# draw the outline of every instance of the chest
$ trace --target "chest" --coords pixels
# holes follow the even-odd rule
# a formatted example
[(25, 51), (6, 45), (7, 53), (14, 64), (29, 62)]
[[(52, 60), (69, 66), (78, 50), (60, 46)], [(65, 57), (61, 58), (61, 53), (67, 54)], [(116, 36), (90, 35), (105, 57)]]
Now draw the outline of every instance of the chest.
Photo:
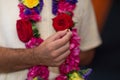
[[(19, 18), (19, 13), (18, 2), (19, 4), (18, 0), (7, 0), (7, 3), (6, 0), (0, 0), (0, 42), (3, 43), (7, 43), (5, 42), (9, 43), (5, 45), (10, 45), (10, 46), (14, 44), (12, 43), (21, 44), (18, 38), (16, 30), (16, 20), (20, 19)], [(55, 33), (55, 31), (52, 25), (52, 18), (55, 17), (52, 13), (52, 0), (44, 0), (44, 5), (41, 13), (42, 19), (42, 21), (37, 24), (38, 26), (39, 33), (40, 33), (42, 38), (45, 39), (54, 33)], [(85, 3), (84, 0), (78, 0), (77, 6), (74, 12), (74, 16), (73, 18), (75, 22), (76, 22), (78, 23), (75, 25), (79, 26), (81, 25), (76, 25), (79, 24), (82, 19), (81, 17), (83, 13), (84, 9), (83, 3)]]

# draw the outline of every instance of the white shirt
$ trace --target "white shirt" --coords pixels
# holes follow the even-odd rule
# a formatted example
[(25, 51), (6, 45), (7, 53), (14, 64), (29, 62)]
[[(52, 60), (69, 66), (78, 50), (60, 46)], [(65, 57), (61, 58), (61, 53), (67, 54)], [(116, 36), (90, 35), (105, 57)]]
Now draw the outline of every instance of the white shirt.
[[(76, 23), (76, 27), (78, 28), (79, 34), (81, 38), (81, 47), (80, 45), (81, 50), (85, 51), (93, 48), (96, 47), (101, 44), (101, 41), (99, 37), (98, 32), (96, 25), (96, 23), (93, 11), (90, 1), (91, 0), (78, 0), (79, 2), (77, 4), (76, 10), (74, 12), (74, 16), (73, 18)], [(18, 38), (16, 30), (16, 20), (19, 19), (19, 8), (17, 6), (19, 2), (17, 1), (19, 0), (0, 0), (0, 46), (4, 47), (17, 48), (25, 48), (24, 43), (21, 42)], [(55, 16), (52, 13), (51, 8), (52, 10), (52, 0), (44, 0), (44, 6), (41, 14), (42, 18), (42, 20), (39, 24), (38, 22), (38, 28), (42, 38), (45, 39), (49, 36), (56, 32), (52, 26), (52, 18)], [(27, 75), (28, 70), (22, 70), (24, 71), (20, 71), (6, 74), (0, 74), (0, 80), (25, 80)], [(55, 77), (58, 73), (58, 71), (57, 67), (49, 67), (50, 73), (50, 75), (49, 80), (54, 80)]]

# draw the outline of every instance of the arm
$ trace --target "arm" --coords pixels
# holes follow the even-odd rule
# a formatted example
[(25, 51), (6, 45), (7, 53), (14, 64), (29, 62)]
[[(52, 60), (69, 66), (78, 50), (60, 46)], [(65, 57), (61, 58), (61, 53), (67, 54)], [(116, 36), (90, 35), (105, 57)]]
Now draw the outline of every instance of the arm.
[[(33, 63), (30, 61), (32, 59), (32, 55), (33, 51), (32, 49), (18, 49), (6, 48), (0, 47), (0, 72), (9, 72), (13, 71), (27, 68), (31, 66), (32, 65), (29, 65)], [(17, 67), (17, 66), (21, 66), (22, 67)]]
[(93, 59), (95, 54), (95, 48), (99, 46), (101, 44), (101, 40), (99, 35), (98, 28), (96, 23), (96, 19), (94, 13), (92, 5), (90, 1), (88, 2), (86, 1), (87, 4), (86, 5), (84, 9), (85, 9), (84, 13), (82, 17), (83, 18), (82, 20), (82, 24), (80, 28), (81, 28), (79, 32), (81, 33), (79, 33), (81, 38), (81, 44), (80, 42), (81, 46), (80, 47), (81, 51), (80, 56), (81, 60), (80, 65), (82, 66), (89, 65)]
[(81, 51), (80, 56), (80, 60), (81, 58), (80, 62), (80, 66), (89, 65), (92, 61), (94, 57), (95, 53), (95, 49), (90, 49), (92, 50), (85, 51)]
[(58, 32), (47, 39), (42, 43), (41, 44), (41, 45), (32, 49), (18, 49), (6, 48), (0, 47), (0, 73), (3, 72), (11, 72), (13, 71), (25, 69), (35, 65), (39, 65), (54, 66), (58, 66), (62, 63), (63, 63), (65, 59), (69, 54), (70, 53), (69, 50), (69, 40), (71, 37), (72, 34), (69, 30), (69, 33), (67, 30), (63, 31)]
[[(103, 26), (102, 26), (104, 23), (106, 19), (107, 15), (107, 13), (108, 13), (111, 6), (112, 1), (110, 0), (92, 0), (94, 9), (95, 11), (97, 22), (98, 26), (98, 30), (101, 31)], [(83, 51), (82, 50), (80, 55), (81, 61), (81, 67), (83, 65), (87, 65), (91, 63), (94, 57), (95, 53), (95, 49), (90, 49), (92, 50)]]

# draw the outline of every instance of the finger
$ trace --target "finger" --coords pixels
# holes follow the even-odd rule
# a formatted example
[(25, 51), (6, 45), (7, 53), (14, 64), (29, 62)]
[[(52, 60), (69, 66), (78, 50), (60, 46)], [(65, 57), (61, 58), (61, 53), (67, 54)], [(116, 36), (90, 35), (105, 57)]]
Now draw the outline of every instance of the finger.
[(57, 62), (59, 62), (66, 59), (66, 56), (67, 58), (70, 53), (70, 50), (67, 50), (66, 52), (59, 56), (54, 60)]
[(65, 62), (65, 59), (64, 59), (59, 62), (55, 63), (53, 67), (58, 67), (63, 63)]
[(67, 31), (69, 30), (67, 29), (63, 31), (60, 31), (54, 34), (47, 38), (50, 42), (55, 40), (59, 39), (65, 35), (66, 35)]
[(59, 66), (66, 61), (65, 60), (65, 59), (64, 59), (57, 64)]
[(68, 43), (72, 35), (73, 34), (69, 31), (68, 33), (67, 31), (67, 34), (61, 38), (57, 40), (55, 40), (55, 41), (50, 44), (57, 49), (63, 46), (67, 43)]
[(63, 46), (54, 51), (53, 54), (56, 58), (57, 57), (61, 55), (67, 51), (67, 49), (68, 51), (70, 47), (69, 43), (70, 42), (66, 43), (67, 44)]

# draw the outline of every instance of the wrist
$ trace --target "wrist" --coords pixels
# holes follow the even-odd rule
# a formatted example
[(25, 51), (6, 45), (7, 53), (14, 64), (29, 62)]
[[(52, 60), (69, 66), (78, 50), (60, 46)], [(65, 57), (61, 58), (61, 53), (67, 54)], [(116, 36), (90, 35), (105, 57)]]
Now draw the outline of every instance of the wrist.
[(40, 51), (38, 51), (39, 49), (40, 48), (36, 47), (31, 49), (32, 53), (31, 54), (32, 64), (35, 65), (40, 65), (41, 63), (40, 62), (40, 58), (39, 57)]

